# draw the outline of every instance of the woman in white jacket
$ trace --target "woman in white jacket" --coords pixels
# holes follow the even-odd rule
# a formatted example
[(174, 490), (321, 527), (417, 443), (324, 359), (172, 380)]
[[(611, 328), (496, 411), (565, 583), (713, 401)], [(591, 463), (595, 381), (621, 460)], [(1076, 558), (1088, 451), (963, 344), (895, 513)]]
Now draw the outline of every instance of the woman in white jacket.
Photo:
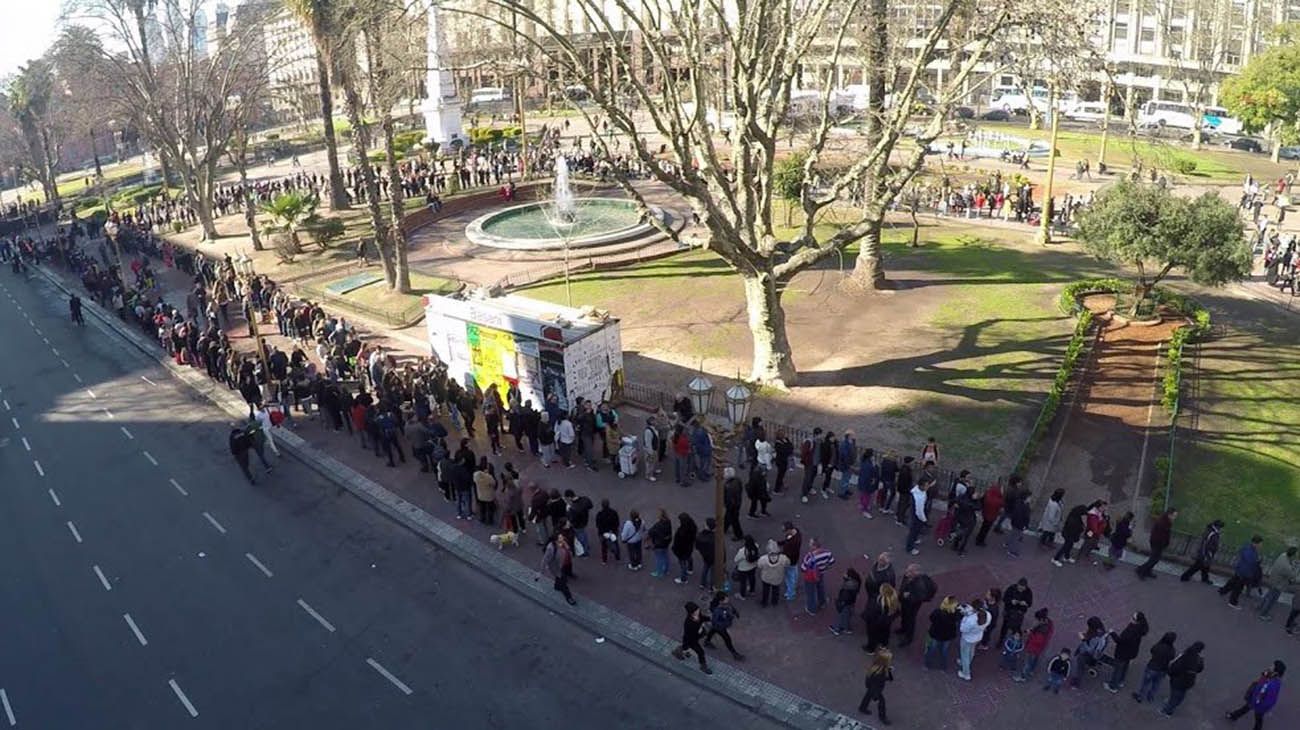
[(971, 680), (971, 663), (977, 646), (991, 622), (991, 616), (985, 609), (982, 601), (978, 599), (969, 604), (961, 607), (962, 617), (960, 624), (960, 649), (958, 677), (967, 681)]
[(1040, 532), (1040, 547), (1054, 546), (1056, 535), (1061, 530), (1063, 515), (1063, 499), (1065, 490), (1057, 488), (1052, 494), (1044, 509), (1038, 528)]

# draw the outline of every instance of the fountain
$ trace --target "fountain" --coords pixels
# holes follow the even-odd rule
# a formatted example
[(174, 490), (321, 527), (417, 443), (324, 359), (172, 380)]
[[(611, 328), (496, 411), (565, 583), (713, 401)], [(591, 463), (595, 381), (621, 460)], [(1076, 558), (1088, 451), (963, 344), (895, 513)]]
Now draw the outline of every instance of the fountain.
[[(575, 197), (569, 182), (569, 171), (566, 157), (557, 156), (553, 194), (551, 201), (527, 203), (513, 206), (481, 216), (466, 226), (466, 237), (474, 244), (492, 248), (532, 251), (542, 251), (599, 246), (625, 242), (648, 236), (655, 230), (652, 223), (642, 218), (634, 202), (626, 199), (603, 197)], [(649, 214), (663, 220), (665, 212), (653, 206)]]

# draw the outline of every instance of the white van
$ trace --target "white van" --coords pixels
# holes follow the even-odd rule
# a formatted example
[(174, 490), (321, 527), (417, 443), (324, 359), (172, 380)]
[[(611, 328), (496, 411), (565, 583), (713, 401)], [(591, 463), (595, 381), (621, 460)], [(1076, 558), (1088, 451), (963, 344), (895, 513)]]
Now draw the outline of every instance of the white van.
[(1106, 115), (1106, 104), (1099, 101), (1096, 102), (1089, 101), (1076, 103), (1073, 108), (1068, 111), (1063, 112), (1064, 118), (1075, 121), (1090, 122), (1102, 122)]
[(504, 87), (481, 87), (472, 90), (470, 95), (469, 104), (488, 104), (492, 103), (505, 102), (510, 100), (510, 92)]

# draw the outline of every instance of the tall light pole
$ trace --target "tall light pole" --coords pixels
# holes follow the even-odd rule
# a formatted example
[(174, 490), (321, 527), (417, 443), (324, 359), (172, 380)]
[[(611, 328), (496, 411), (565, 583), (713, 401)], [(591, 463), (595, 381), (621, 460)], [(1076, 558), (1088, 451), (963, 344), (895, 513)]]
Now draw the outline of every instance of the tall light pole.
[[(260, 332), (259, 311), (250, 299), (248, 310), (248, 320), (251, 334), (255, 340), (255, 344), (262, 366), (267, 389), (264, 399), (272, 393), (273, 383), (266, 350), (262, 334)], [(250, 279), (256, 276), (254, 260), (242, 252), (236, 261), (239, 267), (239, 271)]]
[(1037, 238), (1039, 243), (1045, 245), (1051, 242), (1051, 234), (1052, 202), (1056, 154), (1059, 131), (1059, 110), (1057, 109), (1058, 85), (1053, 82), (1049, 99), (1049, 112), (1051, 116), (1051, 127), (1048, 156), (1047, 176), (1044, 191), (1040, 228)]
[(739, 381), (724, 393), (729, 429), (708, 419), (708, 412), (714, 388), (702, 372), (687, 385), (687, 391), (701, 423), (705, 424), (713, 440), (712, 456), (715, 486), (715, 521), (713, 586), (716, 591), (722, 591), (727, 579), (725, 502), (724, 497), (724, 470), (727, 464), (727, 455), (746, 417), (753, 393)]

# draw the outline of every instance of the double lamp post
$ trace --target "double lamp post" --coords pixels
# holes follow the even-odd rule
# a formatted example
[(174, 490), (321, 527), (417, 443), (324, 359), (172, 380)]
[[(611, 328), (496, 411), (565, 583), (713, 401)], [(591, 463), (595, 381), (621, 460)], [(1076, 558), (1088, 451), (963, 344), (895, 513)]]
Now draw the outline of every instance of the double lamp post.
[(687, 384), (687, 391), (695, 412), (713, 440), (712, 463), (715, 485), (715, 526), (712, 580), (714, 590), (723, 590), (728, 576), (726, 555), (727, 549), (723, 473), (728, 461), (727, 455), (740, 436), (752, 399), (752, 392), (739, 381), (723, 393), (728, 425), (708, 419), (715, 387), (701, 372)]

